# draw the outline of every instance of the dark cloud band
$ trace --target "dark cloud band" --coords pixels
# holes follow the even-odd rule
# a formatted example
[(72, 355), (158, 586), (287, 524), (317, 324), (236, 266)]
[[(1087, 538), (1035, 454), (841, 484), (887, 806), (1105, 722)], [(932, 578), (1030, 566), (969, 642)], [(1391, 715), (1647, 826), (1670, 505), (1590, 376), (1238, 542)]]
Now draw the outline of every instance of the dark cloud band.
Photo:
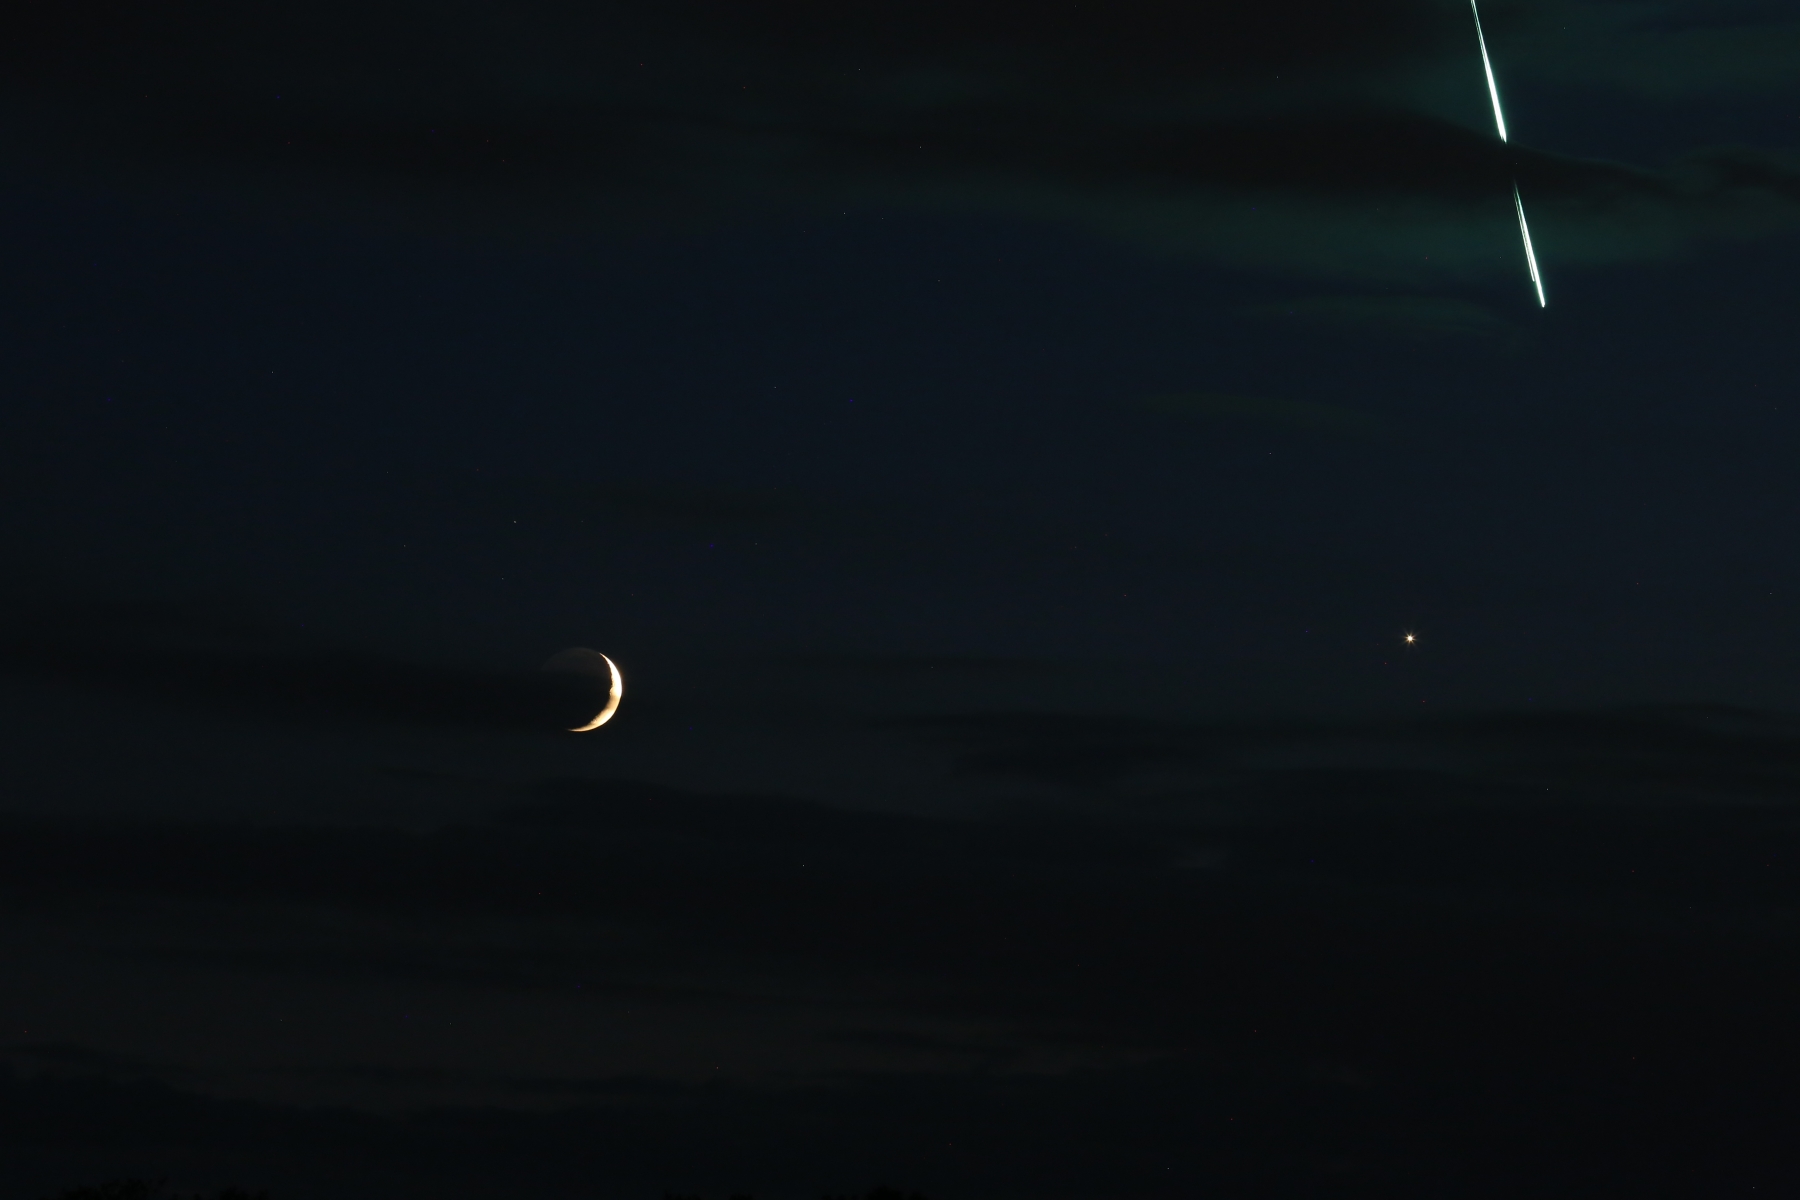
[(1408, 0), (1356, 7), (1291, 0), (1276, 4), (970, 5), (531, 5), (430, 9), (405, 5), (335, 5), (256, 14), (210, 5), (175, 12), (96, 4), (30, 7), (14, 20), (5, 63), (6, 127), (41, 159), (127, 169), (160, 179), (226, 179), (266, 197), (389, 209), (491, 227), (584, 230), (678, 214), (716, 216), (772, 204), (951, 203), (1078, 220), (1155, 242), (1245, 261), (1397, 270), (1423, 237), (1438, 263), (1499, 265), (1499, 253), (1475, 246), (1514, 176), (1529, 193), (1547, 251), (1561, 259), (1641, 256), (1700, 232), (1751, 232), (1792, 222), (1800, 174), (1782, 158), (1744, 150), (1704, 155), (1673, 176), (1538, 152), (1499, 144), (1484, 127), (1443, 120), (1436, 101), (1400, 100), (1393, 81), (1438, 72), (1473, 53), (1460, 13)]

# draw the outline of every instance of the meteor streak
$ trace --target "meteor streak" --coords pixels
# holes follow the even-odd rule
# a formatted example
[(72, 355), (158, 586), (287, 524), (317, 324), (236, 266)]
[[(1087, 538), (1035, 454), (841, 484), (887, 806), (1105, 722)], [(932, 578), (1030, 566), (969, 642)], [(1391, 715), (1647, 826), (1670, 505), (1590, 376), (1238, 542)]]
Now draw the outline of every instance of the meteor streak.
[(1531, 279), (1535, 287), (1541, 308), (1546, 306), (1545, 295), (1538, 269), (1527, 224), (1516, 182), (1513, 188), (1517, 215), (1525, 254)]
[(1480, 21), (1477, 0), (1471, 0), (1471, 7), (1477, 31), (1479, 45), (1499, 136), (1504, 143), (1508, 140), (1497, 89), (1496, 81), (1490, 62)]
[[(1485, 74), (1499, 137), (1504, 144), (1508, 139), (1495, 78), (1486, 46), (1480, 20), (1477, 0), (1470, 0)], [(1513, 185), (1516, 212), (1529, 273), (1541, 308), (1546, 306), (1545, 296), (1518, 187), (1515, 179)]]

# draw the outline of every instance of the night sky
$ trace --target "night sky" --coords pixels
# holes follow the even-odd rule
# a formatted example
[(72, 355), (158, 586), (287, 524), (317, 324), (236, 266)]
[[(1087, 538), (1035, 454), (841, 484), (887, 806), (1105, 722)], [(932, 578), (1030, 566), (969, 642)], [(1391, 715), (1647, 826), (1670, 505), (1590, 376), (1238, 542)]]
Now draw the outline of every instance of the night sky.
[[(524, 1197), (809, 1200), (890, 1183), (941, 1200), (1162, 1197), (1768, 1197), (1800, 1184), (1800, 20), (1787, 0), (1492, 0), (1481, 13), (1512, 141), (1497, 138), (1469, 8), (1460, 0), (590, 0), (249, 4), (30, 0), (0, 18), (0, 1192), (26, 1200), (112, 1177), (269, 1189), (277, 1200)], [(578, 736), (593, 689), (539, 665), (571, 645), (611, 655), (627, 681), (617, 718)], [(1545, 279), (1538, 307), (1513, 210), (1517, 183)]]

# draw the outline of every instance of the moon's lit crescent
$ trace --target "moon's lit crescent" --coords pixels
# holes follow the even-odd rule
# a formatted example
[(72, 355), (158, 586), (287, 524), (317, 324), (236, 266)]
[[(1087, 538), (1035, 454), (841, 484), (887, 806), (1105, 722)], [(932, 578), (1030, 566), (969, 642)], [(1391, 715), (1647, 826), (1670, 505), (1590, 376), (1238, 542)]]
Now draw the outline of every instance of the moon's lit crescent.
[(607, 655), (599, 655), (606, 663), (610, 673), (610, 685), (608, 701), (604, 708), (588, 723), (571, 729), (570, 732), (584, 732), (596, 729), (608, 722), (615, 714), (621, 703), (623, 690), (622, 677), (616, 665)]

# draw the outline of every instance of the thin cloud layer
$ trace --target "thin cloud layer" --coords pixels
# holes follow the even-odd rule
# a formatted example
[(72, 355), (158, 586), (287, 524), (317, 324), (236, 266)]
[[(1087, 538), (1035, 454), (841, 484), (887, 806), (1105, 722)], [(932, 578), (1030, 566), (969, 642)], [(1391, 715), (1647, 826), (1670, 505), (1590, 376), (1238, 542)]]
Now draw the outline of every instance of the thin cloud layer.
[(1682, 0), (1672, 3), (1526, 3), (1490, 5), (1485, 10), (1496, 43), (1517, 75), (1590, 88), (1604, 88), (1662, 100), (1689, 98), (1771, 98), (1800, 88), (1793, 66), (1800, 53), (1800, 23), (1782, 0), (1748, 0), (1727, 4)]
[(817, 1195), (858, 1169), (992, 1195), (1184, 1195), (1222, 1187), (1284, 1195), (1424, 1195), (1451, 1189), (1471, 1161), (1491, 1162), (1495, 1194), (1552, 1180), (1659, 1178), (1669, 1160), (1728, 1179), (1789, 1179), (1791, 962), (1796, 741), (1787, 723), (1743, 713), (1685, 711), (1396, 722), (1222, 725), (1001, 716), (917, 726), (970, 748), (964, 767), (1087, 800), (942, 817), (849, 811), (791, 796), (693, 792), (631, 780), (559, 779), (492, 788), (485, 816), (424, 829), (10, 818), (0, 828), (0, 927), (19, 981), (4, 997), (6, 1075), (0, 1075), (0, 1183), (30, 1191), (48, 1170), (222, 1171), (296, 1193), (377, 1195), (390, 1169), (454, 1196), (491, 1194), (496, 1174), (558, 1190), (695, 1185)]
[[(270, 14), (211, 6), (150, 10), (91, 4), (34, 7), (16, 18), (6, 45), (5, 123), (16, 144), (77, 171), (130, 169), (183, 187), (225, 185), (287, 206), (377, 207), (415, 219), (511, 230), (566, 231), (785, 208), (875, 204), (989, 209), (1075, 222), (1153, 245), (1241, 263), (1407, 276), (1513, 270), (1508, 180), (1528, 190), (1544, 253), (1562, 260), (1606, 261), (1669, 252), (1698, 234), (1756, 234), (1792, 225), (1800, 176), (1792, 162), (1752, 150), (1704, 150), (1670, 174), (1504, 146), (1444, 93), (1464, 65), (1471, 99), (1480, 100), (1464, 13), (1453, 6), (1398, 0), (1349, 9), (1312, 0), (1171, 7), (1146, 1), (1120, 5), (724, 5), (316, 6)], [(1496, 37), (1526, 39), (1533, 15), (1500, 9)], [(1663, 36), (1640, 21), (1639, 40)]]
[(553, 733), (588, 720), (605, 697), (600, 681), (564, 672), (505, 672), (420, 663), (360, 650), (306, 645), (285, 634), (249, 624), (212, 621), (163, 606), (68, 605), (57, 610), (7, 614), (8, 633), (0, 642), (0, 676), (71, 682), (120, 690), (142, 701), (258, 713), (290, 719), (374, 719), (423, 725)]

